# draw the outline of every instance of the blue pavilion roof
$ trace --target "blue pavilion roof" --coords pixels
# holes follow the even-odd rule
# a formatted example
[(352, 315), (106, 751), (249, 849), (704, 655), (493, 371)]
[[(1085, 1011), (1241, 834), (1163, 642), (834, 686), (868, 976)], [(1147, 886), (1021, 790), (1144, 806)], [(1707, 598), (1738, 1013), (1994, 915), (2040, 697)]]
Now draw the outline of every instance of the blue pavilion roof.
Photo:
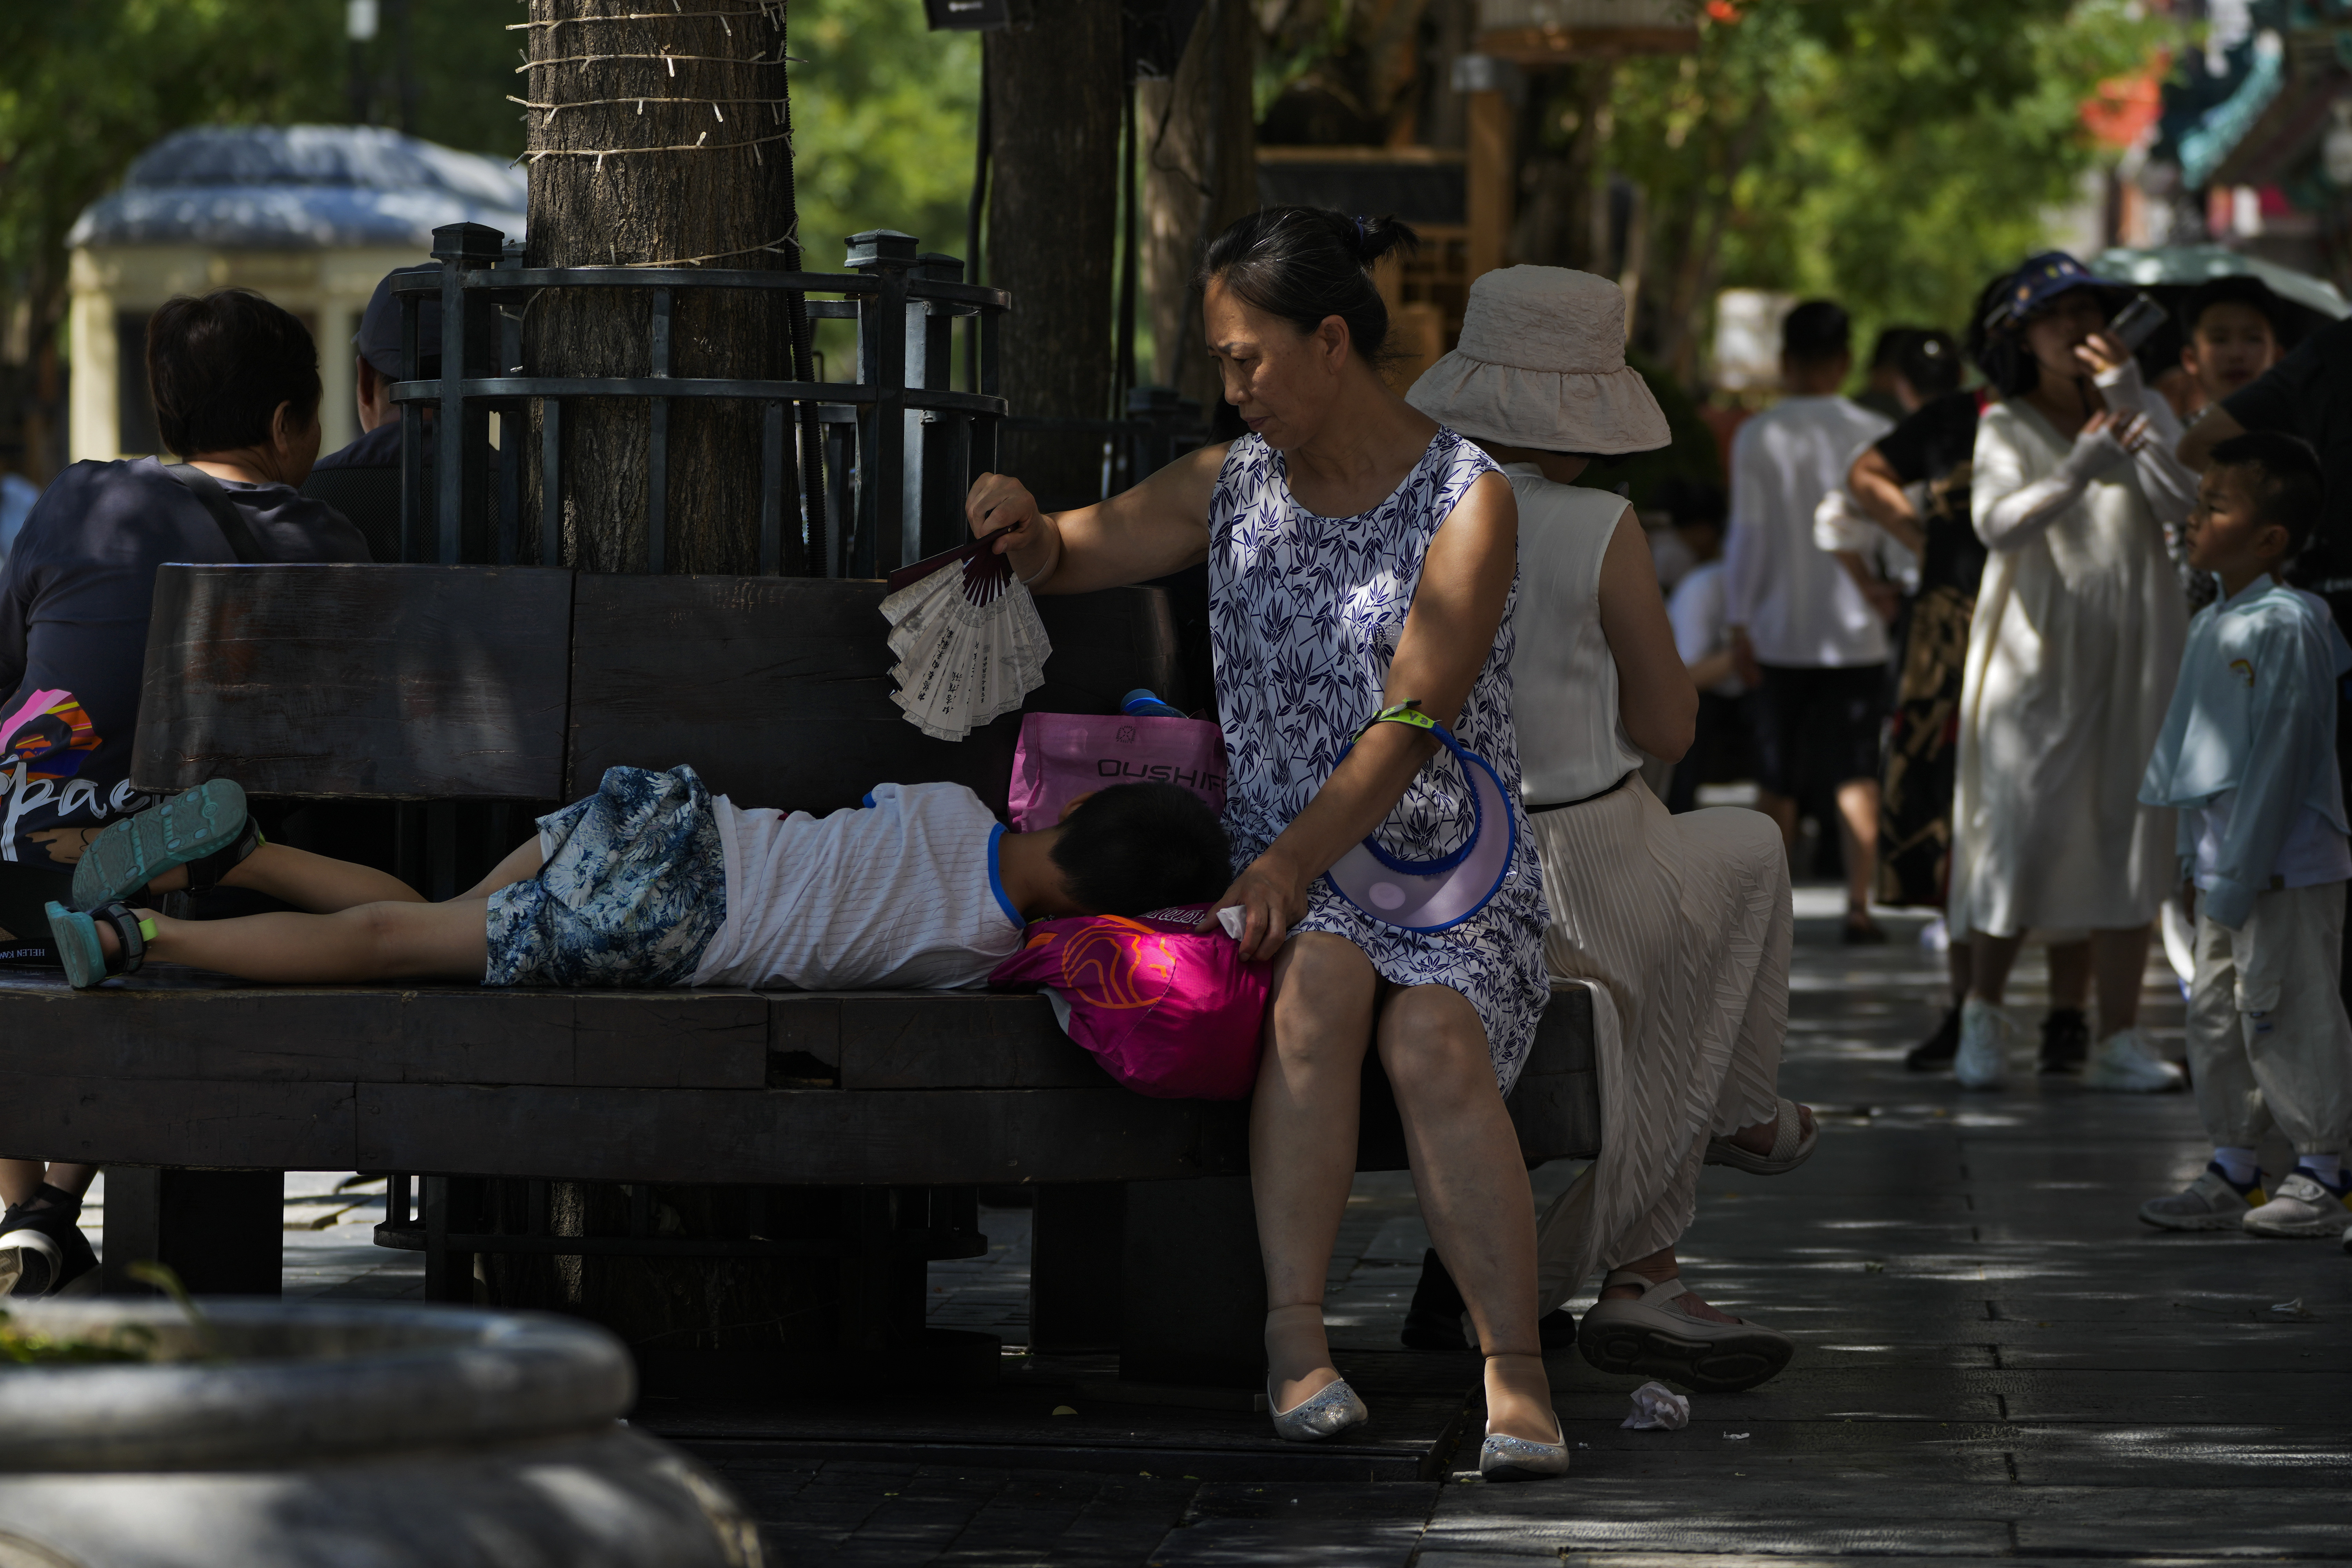
[(525, 174), (497, 158), (463, 153), (380, 127), (299, 125), (280, 127), (205, 127), (184, 130), (163, 139), (132, 163), (121, 187), (84, 210), (68, 237), (69, 246), (192, 244), (234, 248), (298, 249), (383, 247), (427, 249), (434, 226), (459, 222), (478, 222), (521, 237), (527, 204)]

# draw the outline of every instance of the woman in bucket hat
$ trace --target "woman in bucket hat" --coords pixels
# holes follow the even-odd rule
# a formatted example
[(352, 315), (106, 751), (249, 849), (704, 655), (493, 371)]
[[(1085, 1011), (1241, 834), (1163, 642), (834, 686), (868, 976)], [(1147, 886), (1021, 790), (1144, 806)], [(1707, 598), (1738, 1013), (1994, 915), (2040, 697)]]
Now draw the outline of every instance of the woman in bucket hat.
[(1603, 1370), (1664, 1376), (1706, 1391), (1751, 1387), (1784, 1367), (1794, 1347), (1783, 1334), (1720, 1313), (1681, 1285), (1673, 1245), (1691, 1220), (1703, 1162), (1777, 1173), (1809, 1158), (1817, 1136), (1808, 1113), (1776, 1093), (1786, 1021), (1792, 900), (1780, 832), (1763, 814), (1730, 808), (1670, 815), (1641, 779), (1643, 753), (1673, 762), (1691, 742), (1697, 697), (1676, 648), (1639, 521), (1621, 496), (1571, 484), (1591, 457), (1655, 449), (1669, 443), (1668, 425), (1643, 378), (1623, 361), (1624, 299), (1616, 284), (1584, 272), (1524, 265), (1484, 275), (1473, 284), (1459, 346), (1418, 379), (1406, 400), (1503, 462), (1519, 505), (1520, 587), (1515, 613), (1514, 720), (1520, 744), (1523, 791), (1551, 915), (1544, 952), (1552, 975), (1591, 982), (1604, 1129), (1598, 1160), (1538, 1222), (1538, 1305), (1550, 1309), (1578, 1290), (1597, 1266), (1610, 1271), (1578, 1334), (1584, 1358)]

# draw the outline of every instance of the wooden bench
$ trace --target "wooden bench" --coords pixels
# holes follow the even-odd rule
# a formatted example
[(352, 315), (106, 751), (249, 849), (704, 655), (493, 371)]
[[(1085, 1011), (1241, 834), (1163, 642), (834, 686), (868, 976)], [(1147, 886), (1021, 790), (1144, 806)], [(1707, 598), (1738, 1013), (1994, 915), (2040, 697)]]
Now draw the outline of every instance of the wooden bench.
[[(109, 1165), (108, 1270), (161, 1255), (211, 1289), (275, 1289), (278, 1214), (269, 1179), (194, 1173), (343, 1168), (398, 1173), (385, 1241), (426, 1247), (429, 1295), (470, 1300), (475, 1253), (617, 1253), (830, 1258), (844, 1270), (843, 1350), (921, 1332), (923, 1258), (971, 1253), (976, 1186), (1038, 1184), (1035, 1324), (1041, 1339), (1122, 1342), (1124, 1375), (1141, 1381), (1247, 1381), (1256, 1362), (1258, 1268), (1246, 1195), (1246, 1104), (1146, 1099), (1114, 1086), (1036, 997), (975, 993), (504, 992), (465, 986), (262, 987), (160, 965), (89, 994), (23, 971), (0, 981), (0, 1088), (26, 1151)], [(852, 804), (880, 779), (956, 779), (1003, 811), (1018, 715), (951, 745), (922, 737), (890, 703), (877, 582), (589, 575), (542, 568), (340, 566), (168, 567), (160, 574), (134, 777), (153, 791), (232, 775), (259, 797), (551, 803), (590, 791), (606, 764), (692, 763), (718, 793), (821, 811)], [(551, 1235), (543, 1224), (485, 1229), (482, 1181), (518, 1181), (536, 1195), (551, 1181), (838, 1190), (845, 1218), (831, 1229), (755, 1225), (735, 1238)], [(1181, 693), (1172, 622), (1156, 589), (1040, 601), (1055, 651), (1032, 710), (1106, 712), (1134, 685)], [(1529, 1161), (1590, 1154), (1599, 1141), (1588, 995), (1560, 988), (1509, 1106)], [(1360, 1166), (1402, 1169), (1403, 1138), (1385, 1082), (1369, 1064)]]

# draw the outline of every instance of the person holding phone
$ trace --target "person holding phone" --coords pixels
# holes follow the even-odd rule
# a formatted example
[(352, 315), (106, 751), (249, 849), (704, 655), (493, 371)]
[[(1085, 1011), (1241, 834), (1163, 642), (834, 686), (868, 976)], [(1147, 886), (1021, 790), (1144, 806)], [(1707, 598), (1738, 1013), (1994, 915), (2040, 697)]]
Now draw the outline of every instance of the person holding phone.
[(2164, 398), (2143, 386), (2130, 352), (2105, 331), (2123, 290), (2060, 251), (2032, 258), (2016, 271), (1986, 321), (1980, 366), (2001, 396), (1979, 418), (1971, 467), (1971, 521), (1989, 552), (1969, 630), (1960, 704), (1948, 928), (1973, 945), (1954, 1069), (1964, 1087), (1997, 1089), (2005, 1080), (2015, 1027), (2004, 1010), (2006, 981), (2028, 933), (2090, 932), (2100, 1031), (2084, 1078), (2093, 1089), (2141, 1092), (2180, 1088), (2180, 1071), (2151, 1051), (2135, 1026), (2151, 923), (2172, 884), (2173, 812), (2138, 803), (2140, 775), (2165, 719), (2185, 641), (2187, 612), (2166, 548), (2164, 524), (2185, 518), (2195, 496), (2187, 470), (2170, 453), (2179, 427)]

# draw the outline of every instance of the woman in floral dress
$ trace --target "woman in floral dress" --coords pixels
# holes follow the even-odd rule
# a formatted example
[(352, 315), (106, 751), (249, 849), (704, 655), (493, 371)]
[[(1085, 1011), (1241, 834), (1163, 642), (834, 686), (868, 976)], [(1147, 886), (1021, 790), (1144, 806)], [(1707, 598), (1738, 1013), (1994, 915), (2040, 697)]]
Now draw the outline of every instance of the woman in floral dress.
[[(1250, 435), (1183, 458), (1133, 489), (1094, 506), (1046, 516), (1015, 479), (983, 475), (967, 502), (976, 532), (1018, 524), (999, 547), (1039, 593), (1074, 593), (1147, 580), (1207, 559), (1220, 713), (1229, 757), (1227, 808), (1238, 875), (1219, 904), (1244, 910), (1244, 953), (1276, 961), (1265, 1054), (1252, 1110), (1252, 1174), (1267, 1285), (1268, 1393), (1277, 1431), (1300, 1441), (1329, 1436), (1367, 1418), (1331, 1360), (1319, 1315), (1326, 1272), (1354, 1169), (1360, 1061), (1375, 1047), (1399, 1100), (1422, 1209), (1486, 1351), (1487, 1439), (1480, 1468), (1499, 1480), (1560, 1473), (1567, 1465), (1538, 1346), (1532, 1199), (1505, 1101), (1549, 994), (1540, 950), (1547, 913), (1518, 796), (1509, 677), (1517, 517), (1509, 484), (1477, 447), (1408, 406), (1378, 374), (1387, 318), (1368, 268), (1412, 234), (1396, 224), (1307, 208), (1270, 208), (1242, 219), (1212, 244), (1200, 271), (1208, 344)], [(1493, 765), (1510, 798), (1517, 847), (1501, 888), (1477, 913), (1442, 932), (1417, 933), (1371, 919), (1338, 896), (1322, 874), (1367, 835), (1402, 857), (1431, 858), (1460, 845), (1473, 822), (1467, 782), (1424, 731), (1372, 718), (1412, 701)]]

